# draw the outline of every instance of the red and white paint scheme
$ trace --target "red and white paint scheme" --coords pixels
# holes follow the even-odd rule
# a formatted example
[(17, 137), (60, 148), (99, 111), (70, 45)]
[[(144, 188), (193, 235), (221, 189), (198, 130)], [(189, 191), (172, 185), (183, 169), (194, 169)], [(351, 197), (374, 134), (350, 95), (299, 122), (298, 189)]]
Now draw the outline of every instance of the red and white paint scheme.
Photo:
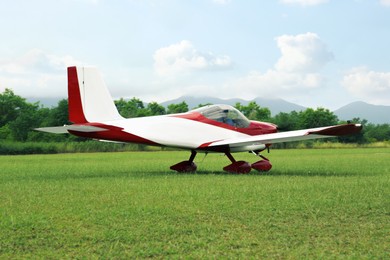
[[(180, 172), (191, 172), (196, 171), (197, 167), (193, 160), (198, 152), (215, 152), (224, 153), (232, 163), (223, 170), (234, 173), (247, 173), (253, 169), (260, 171), (269, 171), (272, 166), (268, 159), (259, 153), (275, 143), (331, 137), (356, 133), (360, 132), (362, 126), (358, 124), (348, 124), (284, 132), (277, 132), (277, 126), (269, 123), (248, 120), (241, 112), (229, 105), (211, 105), (192, 110), (185, 113), (125, 119), (119, 114), (110, 94), (99, 72), (95, 68), (79, 67), (68, 67), (68, 86), (69, 120), (74, 124), (57, 127), (40, 128), (36, 130), (53, 133), (68, 133), (78, 136), (91, 138), (103, 141), (126, 142), (159, 146), (174, 147), (191, 151), (190, 159), (171, 166), (171, 169)], [(248, 151), (260, 156), (261, 160), (251, 164), (244, 161), (236, 161), (230, 153)]]

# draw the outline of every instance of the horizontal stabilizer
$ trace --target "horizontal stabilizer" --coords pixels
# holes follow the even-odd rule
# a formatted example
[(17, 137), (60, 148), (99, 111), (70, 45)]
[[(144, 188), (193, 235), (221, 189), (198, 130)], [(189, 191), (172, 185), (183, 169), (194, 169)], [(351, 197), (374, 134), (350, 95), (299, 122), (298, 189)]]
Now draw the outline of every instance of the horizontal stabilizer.
[(68, 131), (87, 132), (95, 132), (108, 131), (108, 129), (103, 128), (94, 126), (86, 125), (63, 125), (65, 126), (51, 127), (35, 128), (35, 130), (45, 132), (59, 134), (68, 133)]

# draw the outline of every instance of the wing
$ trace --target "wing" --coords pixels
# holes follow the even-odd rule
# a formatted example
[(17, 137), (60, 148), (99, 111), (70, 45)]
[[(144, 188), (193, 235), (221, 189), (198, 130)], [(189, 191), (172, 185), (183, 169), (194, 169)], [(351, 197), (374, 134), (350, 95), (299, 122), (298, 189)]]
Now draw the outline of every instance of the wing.
[(352, 134), (359, 133), (363, 127), (359, 124), (343, 124), (345, 125), (340, 125), (316, 128), (307, 129), (292, 131), (260, 135), (252, 136), (248, 137), (227, 139), (210, 143), (204, 144), (200, 148), (205, 149), (218, 150), (219, 147), (224, 148), (229, 147), (229, 149), (239, 151), (252, 150), (251, 147), (255, 147), (263, 145), (267, 145), (277, 143), (295, 141), (314, 139), (334, 137), (339, 136)]

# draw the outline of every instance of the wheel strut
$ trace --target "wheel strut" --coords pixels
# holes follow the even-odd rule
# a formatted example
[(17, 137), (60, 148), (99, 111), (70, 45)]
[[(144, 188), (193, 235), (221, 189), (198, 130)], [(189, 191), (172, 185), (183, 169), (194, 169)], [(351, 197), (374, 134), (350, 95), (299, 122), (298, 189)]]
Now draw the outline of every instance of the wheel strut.
[(189, 162), (193, 162), (197, 154), (198, 153), (194, 150), (191, 150), (191, 154), (189, 160)]

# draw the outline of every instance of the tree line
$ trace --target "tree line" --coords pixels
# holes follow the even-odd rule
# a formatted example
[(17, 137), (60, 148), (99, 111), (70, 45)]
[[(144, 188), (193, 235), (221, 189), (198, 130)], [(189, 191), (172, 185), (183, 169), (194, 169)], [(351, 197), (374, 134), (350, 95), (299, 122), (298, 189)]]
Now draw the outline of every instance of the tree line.
[[(56, 106), (49, 108), (42, 105), (38, 102), (33, 103), (27, 102), (25, 98), (15, 95), (13, 91), (9, 89), (5, 89), (4, 93), (0, 93), (0, 139), (2, 143), (23, 142), (85, 142), (85, 139), (69, 135), (56, 135), (33, 131), (34, 128), (52, 126), (59, 126), (67, 124), (71, 124), (68, 120), (68, 103), (67, 99), (60, 100)], [(247, 117), (252, 120), (264, 121), (273, 123), (277, 125), (280, 131), (286, 131), (325, 126), (346, 123), (339, 120), (335, 114), (327, 109), (323, 108), (319, 108), (315, 109), (309, 108), (303, 111), (281, 112), (273, 116), (268, 108), (262, 107), (253, 101), (245, 105), (236, 102), (235, 107), (239, 110)], [(121, 99), (115, 101), (115, 104), (120, 114), (126, 118), (160, 115), (185, 112), (189, 111), (189, 107), (185, 101), (177, 104), (170, 104), (166, 108), (156, 102), (146, 104), (141, 100), (135, 97), (129, 100)], [(390, 140), (390, 124), (371, 124), (364, 119), (356, 118), (352, 118), (351, 122), (364, 124), (363, 132), (357, 135), (342, 137), (334, 140), (346, 143), (360, 143), (381, 142)], [(199, 104), (199, 107), (208, 104)]]

